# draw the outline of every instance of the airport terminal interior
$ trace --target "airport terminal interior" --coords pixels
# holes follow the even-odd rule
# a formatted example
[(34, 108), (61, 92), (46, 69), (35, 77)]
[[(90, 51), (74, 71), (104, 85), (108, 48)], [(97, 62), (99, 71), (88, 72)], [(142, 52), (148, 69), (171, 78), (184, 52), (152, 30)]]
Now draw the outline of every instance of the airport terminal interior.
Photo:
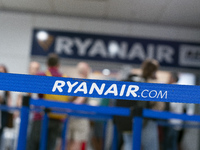
[[(60, 95), (40, 92), (36, 89), (29, 90), (29, 81), (18, 85), (9, 85), (19, 87), (28, 87), (25, 91), (9, 90), (0, 85), (0, 150), (135, 150), (200, 150), (200, 87), (200, 0), (159, 0), (139, 0), (41, 0), (0, 0), (0, 84), (4, 85), (5, 80), (2, 74), (10, 74), (29, 75), (34, 80), (38, 76), (45, 76), (45, 80), (59, 79), (57, 86), (54, 90), (60, 91), (64, 85), (69, 86), (68, 94)], [(171, 95), (170, 91), (177, 91), (181, 95)], [(91, 87), (87, 86), (88, 81), (92, 83)], [(41, 83), (41, 91), (44, 83), (40, 79)], [(67, 82), (62, 83), (62, 79)]]

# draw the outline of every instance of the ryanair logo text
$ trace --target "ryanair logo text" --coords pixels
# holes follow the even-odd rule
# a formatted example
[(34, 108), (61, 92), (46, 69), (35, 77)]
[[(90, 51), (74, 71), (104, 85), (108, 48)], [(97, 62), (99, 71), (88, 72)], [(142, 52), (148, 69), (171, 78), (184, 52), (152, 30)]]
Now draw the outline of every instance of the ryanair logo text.
[(76, 82), (72, 83), (69, 81), (66, 82), (61, 80), (56, 80), (52, 89), (52, 92), (58, 91), (58, 92), (62, 93), (65, 86), (67, 86), (67, 93), (82, 93), (83, 95), (87, 95), (87, 94), (91, 95), (95, 93), (94, 92), (98, 94), (99, 95), (108, 95), (124, 97), (135, 97), (148, 98), (152, 98), (167, 99), (167, 91), (155, 90), (151, 90), (145, 89), (140, 92), (139, 93), (139, 89), (140, 89), (138, 85), (128, 85), (124, 84), (120, 85), (120, 87), (116, 84), (106, 85), (106, 83), (102, 83), (100, 86), (95, 83), (90, 84), (92, 85), (87, 85), (87, 82)]

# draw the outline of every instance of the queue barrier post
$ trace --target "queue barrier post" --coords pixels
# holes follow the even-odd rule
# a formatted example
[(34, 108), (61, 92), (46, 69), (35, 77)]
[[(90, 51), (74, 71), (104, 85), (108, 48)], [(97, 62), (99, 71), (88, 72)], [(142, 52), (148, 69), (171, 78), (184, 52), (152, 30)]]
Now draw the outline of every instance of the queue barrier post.
[(118, 135), (117, 128), (115, 124), (113, 124), (113, 137), (112, 146), (112, 150), (117, 150), (118, 148)]
[[(31, 99), (30, 102), (31, 105), (38, 106), (42, 106), (47, 108), (53, 108), (51, 107), (57, 108), (61, 108), (61, 111), (58, 111), (59, 110), (53, 111), (55, 110), (51, 109), (51, 112), (55, 113), (68, 114), (68, 116), (82, 117), (92, 119), (103, 120), (107, 122), (107, 120), (112, 119), (112, 116), (116, 115), (125, 116), (129, 116), (130, 114), (130, 109), (121, 107), (118, 108), (114, 107), (110, 107), (100, 106), (96, 107), (87, 105), (78, 105), (71, 103), (56, 102), (40, 99), (37, 100)], [(63, 126), (65, 127), (62, 132), (62, 140), (66, 140), (65, 139), (64, 135), (67, 135), (67, 128), (68, 118), (65, 123), (67, 124)], [(62, 150), (64, 150), (67, 144), (66, 141), (62, 141)], [(117, 149), (117, 134), (115, 131), (115, 144), (115, 149)], [(41, 142), (44, 144), (41, 146), (45, 147), (45, 142)], [(87, 113), (79, 113), (82, 112), (82, 111), (89, 112)], [(62, 111), (63, 110), (70, 110), (69, 112), (65, 111)], [(44, 132), (43, 135), (46, 135), (45, 131), (41, 131)], [(46, 138), (40, 138), (44, 140)], [(106, 130), (103, 131), (106, 133)], [(104, 125), (104, 127), (106, 126), (108, 125)], [(42, 150), (44, 149), (39, 149)], [(79, 110), (80, 112), (78, 112)], [(71, 111), (72, 110), (74, 111)]]
[(180, 119), (186, 121), (200, 122), (200, 117), (199, 115), (195, 115), (179, 114), (173, 113), (165, 111), (159, 111), (147, 109), (144, 109), (142, 113), (142, 117), (138, 117), (134, 117), (133, 120), (133, 149), (136, 150), (140, 150), (141, 144), (141, 140), (142, 126), (142, 122), (144, 116), (144, 118), (159, 119)]
[(68, 126), (69, 117), (68, 115), (66, 119), (65, 119), (62, 133), (62, 145), (61, 149), (64, 150), (66, 149), (67, 145), (67, 139), (66, 138)]
[(133, 120), (133, 127), (132, 127), (133, 129), (132, 138), (133, 136), (132, 141), (133, 139), (132, 145), (132, 149), (135, 150), (140, 150), (141, 148), (141, 138), (142, 128), (142, 124), (143, 118), (141, 117), (134, 117)]
[(21, 119), (20, 126), (18, 139), (17, 150), (26, 150), (26, 145), (27, 141), (26, 143), (27, 137), (28, 122), (29, 120), (29, 104), (30, 96), (23, 96), (22, 106), (20, 116)]
[(49, 122), (48, 114), (50, 110), (46, 108), (45, 108), (44, 112), (45, 112), (43, 117), (42, 124), (41, 133), (40, 146), (40, 150), (46, 150), (47, 144), (47, 139), (48, 135), (47, 137), (48, 133), (48, 120)]

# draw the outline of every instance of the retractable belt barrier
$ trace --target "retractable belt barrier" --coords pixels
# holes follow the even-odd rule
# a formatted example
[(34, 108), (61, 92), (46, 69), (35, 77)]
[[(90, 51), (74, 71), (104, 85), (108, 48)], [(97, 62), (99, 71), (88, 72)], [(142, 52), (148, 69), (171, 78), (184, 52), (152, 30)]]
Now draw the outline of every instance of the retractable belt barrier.
[(195, 115), (179, 114), (173, 113), (165, 111), (153, 111), (148, 109), (144, 109), (143, 112), (143, 117), (157, 119), (180, 119), (186, 121), (191, 121), (200, 122), (200, 115)]
[[(111, 107), (107, 108), (103, 106), (94, 107), (94, 106), (79, 105), (71, 103), (54, 102), (46, 100), (40, 99), (29, 99), (29, 105), (37, 106), (37, 108), (31, 108), (23, 106), (21, 108), (19, 107), (11, 107), (4, 105), (0, 105), (0, 110), (7, 111), (20, 111), (21, 113), (21, 121), (19, 134), (18, 141), (17, 150), (25, 150), (26, 148), (26, 144), (27, 130), (29, 111), (44, 113), (42, 124), (41, 137), (40, 141), (41, 145), (40, 146), (40, 150), (45, 150), (46, 148), (47, 132), (48, 120), (48, 116), (46, 111), (46, 108), (51, 108), (51, 113), (68, 114), (68, 118), (64, 121), (64, 126), (62, 134), (62, 150), (66, 149), (65, 148), (66, 141), (64, 140), (67, 132), (67, 123), (70, 116), (76, 117), (87, 118), (91, 120), (100, 120), (105, 122), (104, 125), (104, 140), (106, 135), (106, 130), (107, 120), (112, 119), (113, 115), (128, 116), (130, 115), (130, 110), (127, 108), (121, 108)], [(117, 139), (115, 139), (112, 145), (116, 145)], [(116, 129), (113, 133), (115, 137), (116, 135)], [(88, 109), (88, 111), (85, 110)]]
[[(193, 103), (200, 104), (200, 86), (196, 86), (164, 84), (143, 83), (131, 82), (114, 81), (100, 80), (96, 80), (73, 78), (54, 77), (29, 75), (4, 73), (0, 73), (0, 90), (7, 91), (13, 91), (31, 93), (36, 93), (73, 96), (90, 97), (102, 98), (117, 99), (131, 100), (148, 101), (171, 102), (188, 103)], [(142, 121), (142, 117), (166, 119), (174, 118), (178, 119), (194, 121), (200, 121), (200, 116), (179, 116), (179, 115), (166, 112), (157, 112), (150, 110), (143, 110), (143, 117), (138, 116), (133, 119), (134, 120), (133, 133), (134, 133), (133, 140), (133, 149), (135, 150), (140, 149), (141, 139)], [(40, 100), (31, 100), (30, 104), (37, 106), (52, 107), (64, 108), (64, 109), (68, 108), (72, 109), (76, 111), (85, 111), (94, 112), (103, 116), (100, 117), (105, 117), (104, 119), (108, 119), (104, 115), (111, 116), (118, 114), (118, 109), (114, 108), (110, 109), (105, 107), (89, 107), (85, 105), (81, 106), (76, 106), (73, 104), (68, 104), (64, 105), (61, 103), (57, 103), (48, 101)], [(25, 150), (29, 111), (28, 105), (24, 105), (21, 109), (21, 120), (19, 136), (18, 141), (18, 145), (17, 150)], [(121, 108), (120, 110), (122, 117), (130, 114), (129, 109), (125, 109)], [(46, 129), (45, 125), (48, 123), (46, 112), (45, 114), (42, 128)], [(80, 114), (72, 111), (70, 115), (79, 116)], [(83, 117), (88, 117), (93, 114), (84, 114), (84, 113), (80, 115)], [(44, 143), (40, 149), (40, 150), (44, 149), (45, 145)], [(41, 138), (45, 141), (45, 135)], [(44, 130), (44, 135), (46, 134), (46, 130)]]
[[(83, 105), (79, 105), (71, 103), (54, 102), (46, 100), (40, 99), (30, 99), (30, 105), (38, 106), (42, 106), (40, 107), (34, 108), (30, 108), (22, 106), (22, 108), (18, 107), (12, 107), (4, 105), (0, 105), (0, 110), (7, 111), (21, 111), (21, 119), (20, 130), (18, 140), (17, 150), (25, 150), (26, 148), (27, 127), (28, 123), (28, 115), (30, 111), (44, 113), (42, 124), (41, 136), (40, 143), (40, 150), (45, 150), (46, 148), (47, 132), (48, 120), (48, 116), (45, 108), (51, 108), (51, 112), (54, 113), (63, 114), (67, 114), (68, 118), (64, 120), (64, 125), (62, 133), (62, 150), (65, 150), (66, 144), (65, 137), (67, 133), (67, 129), (68, 121), (70, 116), (76, 117), (87, 118), (91, 120), (99, 120), (104, 121), (104, 132), (103, 130), (104, 144), (105, 142), (107, 120), (112, 119), (114, 114), (115, 115), (128, 116), (130, 115), (130, 110), (126, 108), (120, 108), (110, 107), (108, 112), (108, 108), (101, 106), (96, 107)], [(113, 131), (113, 136), (116, 137), (117, 131), (115, 125)], [(117, 139), (115, 138), (113, 141), (113, 146), (117, 146)], [(85, 108), (89, 110), (86, 112)], [(48, 105), (49, 102), (53, 102), (49, 104)], [(62, 107), (59, 106), (62, 105)]]
[[(38, 100), (32, 99), (30, 99), (30, 105), (39, 106), (43, 107), (42, 108), (32, 109), (29, 108), (29, 111), (44, 112), (45, 110), (44, 108), (51, 108), (53, 113), (68, 114), (69, 116), (80, 117), (81, 117), (98, 120), (105, 120), (112, 119), (112, 116), (115, 115), (129, 116), (130, 113), (128, 108), (121, 108), (109, 107), (110, 111), (107, 113), (107, 108), (102, 106), (95, 106), (97, 107), (92, 106), (86, 107), (86, 105), (78, 105), (71, 103), (53, 102), (49, 104), (49, 100), (36, 99)], [(139, 150), (141, 145), (141, 140), (142, 122), (142, 118), (163, 119), (180, 119), (186, 121), (191, 121), (200, 122), (200, 117), (199, 115), (195, 115), (177, 114), (169, 112), (163, 111), (162, 112), (153, 110), (145, 109), (144, 108), (142, 115), (143, 116), (133, 118), (134, 123), (133, 126), (134, 131), (133, 132), (133, 149), (135, 150)], [(46, 139), (47, 129), (48, 120), (47, 115), (44, 115), (43, 126), (43, 131), (44, 131), (41, 135), (43, 136), (41, 144), (42, 146), (41, 150), (45, 149), (45, 144), (44, 144)], [(24, 117), (23, 108), (15, 107), (9, 107), (4, 105), (0, 105), (0, 110), (9, 111), (20, 111)], [(200, 128), (200, 125), (170, 125), (169, 123), (161, 122), (160, 125), (176, 127), (178, 127)], [(116, 138), (117, 132), (115, 128), (113, 134), (114, 139), (113, 146), (113, 150), (117, 149), (116, 146)], [(67, 126), (67, 119), (65, 122), (65, 127), (63, 131), (63, 136), (67, 135), (65, 134), (67, 130), (66, 124)], [(19, 146), (21, 150), (21, 148), (25, 145), (24, 143)], [(86, 108), (89, 108), (89, 110), (86, 114)], [(56, 108), (66, 108), (64, 109), (59, 109), (59, 110)], [(23, 120), (26, 118), (20, 118)], [(25, 124), (22, 124), (23, 128)], [(62, 144), (63, 146), (61, 147), (66, 147)], [(96, 109), (97, 111), (94, 110)]]
[(142, 115), (140, 116), (134, 117), (133, 120), (134, 124), (133, 122), (133, 150), (140, 150), (141, 148), (141, 140), (142, 128), (142, 124), (143, 118), (161, 119), (178, 119), (186, 121), (200, 122), (200, 115), (193, 115), (181, 114), (177, 114), (169, 112), (163, 111), (158, 111), (146, 109), (144, 109)]
[(0, 105), (0, 110), (3, 111), (20, 111), (22, 109), (19, 107), (11, 107), (4, 105)]
[(143, 83), (131, 82), (112, 81), (102, 80), (96, 80), (84, 79), (72, 78), (54, 77), (42, 76), (28, 75), (4, 73), (0, 73), (0, 90), (9, 91), (13, 91), (33, 93), (38, 93), (60, 95), (78, 96), (87, 97), (107, 98), (114, 99), (139, 100), (142, 101), (154, 101), (169, 102), (192, 103), (196, 103), (196, 104), (200, 103), (200, 86), (196, 86), (164, 84)]
[(80, 105), (72, 103), (60, 102), (50, 101), (42, 99), (33, 100), (35, 99), (30, 99), (30, 105), (39, 106), (43, 106), (49, 108), (55, 108), (66, 109), (70, 109), (74, 111), (78, 111), (93, 112), (97, 114), (115, 115), (124, 116), (129, 116), (130, 114), (130, 109), (121, 107), (115, 107), (97, 106), (92, 106), (84, 104)]
[(188, 123), (183, 123), (185, 122), (178, 124), (180, 123), (170, 123), (167, 121), (157, 121), (157, 124), (160, 126), (172, 127), (175, 128), (173, 127), (178, 128), (198, 128), (196, 129), (200, 128), (200, 123), (193, 124), (186, 122)]

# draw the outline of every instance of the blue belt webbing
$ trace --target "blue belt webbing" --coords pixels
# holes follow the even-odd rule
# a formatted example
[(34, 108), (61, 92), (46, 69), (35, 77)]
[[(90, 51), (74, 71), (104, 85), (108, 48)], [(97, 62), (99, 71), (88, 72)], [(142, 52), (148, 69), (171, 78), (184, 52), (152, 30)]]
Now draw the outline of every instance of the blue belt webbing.
[(60, 95), (80, 96), (87, 97), (94, 97), (114, 99), (138, 100), (143, 101), (156, 101), (169, 102), (192, 103), (200, 103), (200, 86), (173, 85), (171, 84), (160, 84), (146, 83), (128, 82), (114, 81), (100, 80), (80, 79), (70, 78), (56, 77), (40, 76), (26, 75), (18, 74), (0, 73), (0, 90), (9, 91), (13, 91), (33, 93), (51, 94)]

